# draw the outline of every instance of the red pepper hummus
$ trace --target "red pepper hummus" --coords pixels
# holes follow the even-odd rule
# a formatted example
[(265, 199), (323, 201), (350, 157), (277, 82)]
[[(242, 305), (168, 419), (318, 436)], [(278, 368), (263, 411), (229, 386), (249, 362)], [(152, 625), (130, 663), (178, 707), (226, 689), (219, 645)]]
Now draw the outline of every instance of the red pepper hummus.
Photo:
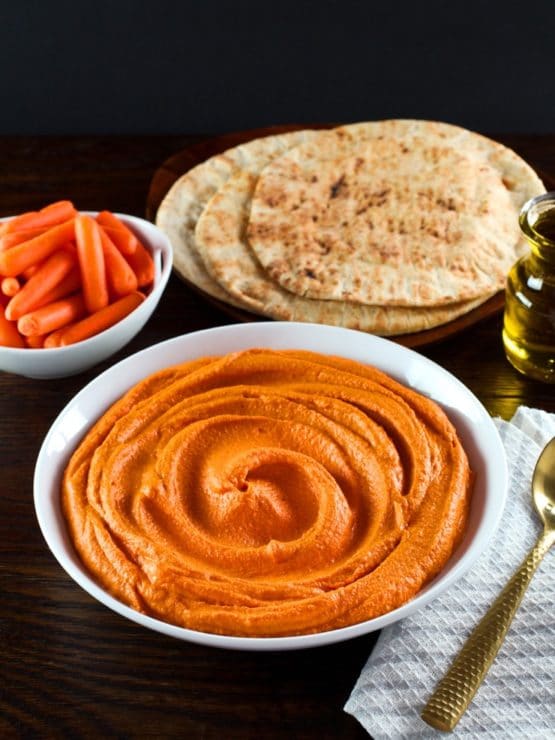
[(306, 352), (256, 349), (184, 363), (154, 374), (135, 386), (102, 416), (76, 449), (65, 472), (62, 489), (63, 510), (75, 548), (90, 573), (110, 594), (141, 612), (179, 626), (213, 633), (247, 636), (286, 636), (330, 630), (379, 616), (407, 602), (442, 569), (464, 531), (471, 492), (471, 474), (467, 458), (452, 424), (436, 404), (373, 368), (352, 361)]

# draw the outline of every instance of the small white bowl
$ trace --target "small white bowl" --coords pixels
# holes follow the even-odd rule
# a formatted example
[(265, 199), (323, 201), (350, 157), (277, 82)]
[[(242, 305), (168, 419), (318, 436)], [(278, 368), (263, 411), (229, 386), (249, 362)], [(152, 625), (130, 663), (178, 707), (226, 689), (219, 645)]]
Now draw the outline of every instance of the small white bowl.
[[(157, 226), (141, 218), (123, 214), (116, 214), (137, 236), (146, 248), (151, 252), (155, 266), (155, 275), (153, 287), (143, 302), (126, 317), (113, 326), (86, 340), (68, 346), (56, 348), (23, 349), (0, 346), (0, 370), (36, 379), (60, 378), (78, 374), (101, 362), (122, 348), (141, 330), (157, 306), (171, 273), (173, 252), (168, 238)], [(97, 212), (86, 212), (94, 217)]]
[[(257, 322), (220, 327), (188, 334), (159, 343), (124, 359), (101, 374), (76, 395), (55, 420), (42, 445), (35, 468), (34, 483), (35, 510), (44, 537), (54, 556), (70, 576), (90, 595), (119, 614), (145, 627), (179, 639), (220, 648), (251, 650), (290, 650), (324, 645), (350, 639), (382, 628), (415, 612), (437, 597), (468, 571), (489, 543), (500, 520), (506, 497), (508, 475), (504, 448), (492, 419), (477, 398), (457, 379), (438, 365), (415, 352), (385, 339), (357, 331), (323, 325), (280, 322)], [(376, 366), (401, 382), (438, 402), (457, 429), (476, 477), (468, 525), (464, 538), (441, 573), (411, 601), (384, 615), (352, 626), (315, 634), (286, 637), (252, 638), (210, 634), (180, 627), (141, 614), (110, 595), (91, 577), (74, 550), (67, 531), (60, 504), (60, 489), (63, 472), (73, 451), (87, 430), (124, 392), (148, 375), (169, 366), (202, 356), (221, 355), (234, 351), (254, 347), (303, 349), (345, 357)]]

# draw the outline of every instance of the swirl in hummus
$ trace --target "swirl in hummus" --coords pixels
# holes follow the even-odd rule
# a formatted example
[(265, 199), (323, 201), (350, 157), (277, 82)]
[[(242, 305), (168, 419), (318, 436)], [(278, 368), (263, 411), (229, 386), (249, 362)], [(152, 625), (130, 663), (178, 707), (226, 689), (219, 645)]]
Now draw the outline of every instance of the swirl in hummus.
[(453, 426), (435, 403), (371, 367), (353, 361), (308, 352), (253, 349), (218, 357), (202, 358), (155, 373), (135, 386), (106, 412), (84, 438), (70, 460), (63, 479), (62, 502), (72, 541), (84, 564), (98, 582), (115, 597), (139, 611), (172, 624), (206, 632), (254, 637), (296, 635), (334, 629), (379, 616), (407, 602), (442, 569), (464, 532), (471, 492), (471, 474), (467, 458)]

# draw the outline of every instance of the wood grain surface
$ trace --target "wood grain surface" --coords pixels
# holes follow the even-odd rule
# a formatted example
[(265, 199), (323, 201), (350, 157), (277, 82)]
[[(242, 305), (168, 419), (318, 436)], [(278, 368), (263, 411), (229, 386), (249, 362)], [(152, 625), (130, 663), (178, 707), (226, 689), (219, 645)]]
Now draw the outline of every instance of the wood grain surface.
[[(222, 651), (173, 640), (130, 623), (93, 600), (66, 575), (50, 553), (39, 530), (33, 507), (33, 469), (43, 437), (60, 410), (84, 385), (112, 363), (158, 341), (191, 331), (231, 323), (230, 315), (205, 300), (173, 275), (156, 313), (137, 337), (114, 357), (87, 372), (65, 380), (39, 381), (0, 372), (0, 463), (2, 478), (0, 509), (0, 738), (368, 738), (356, 721), (341, 710), (375, 642), (372, 635), (336, 645), (298, 652), (260, 654)], [(173, 154), (205, 139), (183, 136), (178, 137), (0, 138), (0, 155), (3, 198), (0, 215), (9, 215), (63, 198), (72, 198), (79, 209), (101, 210), (107, 208), (144, 217), (150, 182), (159, 165)], [(518, 375), (505, 359), (501, 342), (501, 317), (500, 313), (420, 351), (457, 376), (477, 395), (491, 414), (509, 418), (521, 403), (555, 412), (555, 388)], [(555, 135), (500, 137), (543, 173), (555, 174)]]

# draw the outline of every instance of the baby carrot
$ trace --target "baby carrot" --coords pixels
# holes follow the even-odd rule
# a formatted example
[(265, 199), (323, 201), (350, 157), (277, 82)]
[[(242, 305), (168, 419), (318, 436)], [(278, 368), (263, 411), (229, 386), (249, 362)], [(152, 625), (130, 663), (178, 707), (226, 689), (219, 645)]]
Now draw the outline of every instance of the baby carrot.
[(132, 254), (136, 249), (139, 241), (130, 229), (116, 216), (111, 212), (106, 210), (99, 213), (96, 218), (97, 222), (103, 227), (108, 230), (109, 235), (119, 250), (125, 255)]
[(142, 244), (138, 243), (135, 252), (126, 256), (126, 259), (131, 267), (136, 276), (139, 287), (145, 287), (149, 285), (153, 282), (155, 273), (154, 262), (150, 254)]
[(145, 297), (141, 292), (136, 291), (123, 297), (81, 320), (68, 326), (65, 330), (61, 330), (60, 346), (64, 346), (78, 342), (89, 338), (107, 329), (121, 320), (139, 306)]
[(137, 290), (138, 286), (137, 278), (131, 267), (106, 232), (103, 227), (99, 227), (106, 268), (106, 277), (110, 294), (115, 297), (121, 297)]
[(31, 265), (20, 273), (20, 277), (24, 279), (24, 280), (28, 280), (39, 268), (42, 263), (39, 262), (32, 265)]
[(61, 281), (44, 295), (40, 302), (41, 303), (34, 308), (38, 308), (68, 296), (78, 290), (81, 286), (81, 279), (79, 269), (76, 265)]
[(43, 260), (68, 242), (74, 239), (75, 227), (73, 219), (53, 227), (38, 236), (0, 253), (0, 274), (10, 277), (15, 277), (32, 265)]
[(25, 229), (44, 228), (48, 228), (74, 218), (76, 214), (76, 209), (70, 201), (62, 200), (51, 204), (38, 211), (28, 212), (15, 217), (4, 223), (0, 231), (2, 235), (19, 231)]
[(6, 347), (23, 348), (26, 346), (23, 338), (18, 332), (16, 324), (6, 318), (4, 308), (0, 305), (0, 345)]
[(71, 252), (60, 249), (49, 257), (37, 271), (10, 300), (6, 308), (6, 315), (9, 320), (16, 320), (25, 314), (43, 305), (44, 297), (64, 279), (75, 264), (75, 257)]
[(6, 234), (0, 238), (0, 251), (3, 251), (33, 238), (47, 230), (46, 228), (40, 227), (41, 228), (26, 229)]
[(33, 349), (37, 348), (41, 348), (44, 346), (45, 336), (43, 335), (31, 335), (25, 337), (25, 342), (28, 347)]
[(47, 335), (44, 339), (43, 348), (53, 348), (61, 346), (61, 337), (65, 329), (65, 327), (51, 333)]
[(76, 294), (76, 295), (47, 304), (35, 310), (23, 315), (17, 322), (17, 327), (20, 333), (27, 337), (35, 335), (48, 334), (64, 326), (81, 318), (86, 312), (85, 304), (82, 294)]
[(14, 277), (7, 277), (2, 279), (0, 286), (2, 292), (5, 296), (12, 297), (21, 289), (21, 285), (18, 279)]
[(106, 277), (104, 256), (99, 226), (90, 216), (79, 214), (75, 220), (75, 233), (78, 259), (80, 268), (83, 292), (87, 310), (91, 313), (98, 311), (109, 304), (109, 297)]
[(100, 225), (110, 237), (121, 253), (125, 256), (127, 256), (135, 251), (139, 242), (135, 236), (129, 232), (129, 234), (125, 232), (121, 229), (108, 227), (101, 224)]

